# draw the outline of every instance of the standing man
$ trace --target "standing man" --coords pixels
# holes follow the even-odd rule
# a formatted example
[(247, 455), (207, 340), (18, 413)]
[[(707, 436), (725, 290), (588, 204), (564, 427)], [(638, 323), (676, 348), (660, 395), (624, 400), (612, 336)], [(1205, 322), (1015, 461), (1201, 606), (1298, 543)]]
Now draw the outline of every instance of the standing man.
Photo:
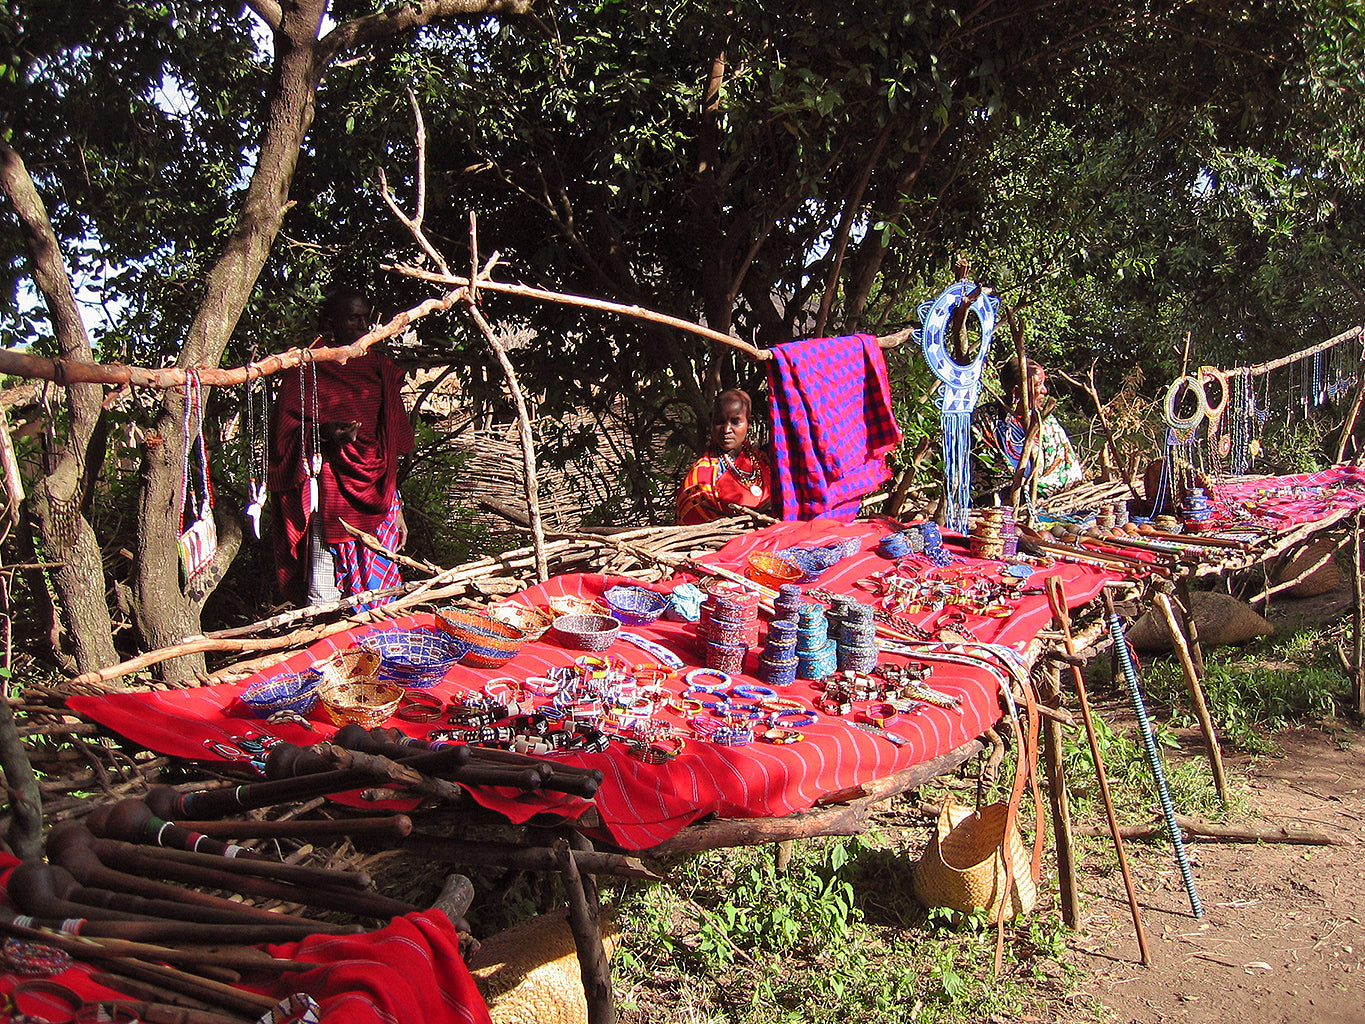
[[(286, 599), (310, 605), (335, 601), (340, 597), (399, 585), (402, 580), (395, 562), (356, 542), (341, 523), (372, 534), (390, 551), (402, 550), (408, 537), (398, 487), (414, 444), (412, 425), (401, 398), (402, 372), (388, 356), (372, 348), (363, 355), (341, 362), (316, 362), (306, 356), (299, 367), (283, 372), (271, 426), (269, 489), (274, 495), (273, 541), (280, 592)], [(328, 292), (320, 311), (322, 335), (310, 348), (348, 346), (369, 331), (373, 309), (363, 293), (349, 287)]]

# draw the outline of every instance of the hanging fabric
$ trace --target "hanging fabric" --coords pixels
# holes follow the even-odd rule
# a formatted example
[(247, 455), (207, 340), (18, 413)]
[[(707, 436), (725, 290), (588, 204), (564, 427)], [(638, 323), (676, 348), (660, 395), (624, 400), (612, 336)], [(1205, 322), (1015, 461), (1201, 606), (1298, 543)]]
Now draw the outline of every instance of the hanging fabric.
[[(182, 461), (182, 482), (179, 505), (181, 532), (178, 542), (185, 592), (193, 597), (202, 589), (202, 574), (217, 552), (218, 542), (213, 512), (213, 499), (208, 469), (207, 448), (203, 430), (204, 398), (199, 373), (194, 369), (187, 369), (186, 374), (184, 409), (182, 417), (182, 432), (185, 440)], [(198, 490), (190, 488), (192, 452), (198, 449)]]
[(968, 301), (977, 288), (972, 282), (960, 281), (944, 290), (935, 300), (920, 305), (919, 314), (922, 326), (921, 343), (927, 365), (942, 384), (937, 399), (943, 436), (943, 454), (945, 481), (945, 525), (960, 533), (967, 533), (971, 478), (970, 455), (971, 418), (979, 398), (982, 372), (991, 347), (999, 299), (983, 292), (969, 305), (979, 322), (981, 339), (977, 354), (970, 363), (960, 364), (953, 359), (947, 345), (946, 330), (953, 313), (961, 303)]

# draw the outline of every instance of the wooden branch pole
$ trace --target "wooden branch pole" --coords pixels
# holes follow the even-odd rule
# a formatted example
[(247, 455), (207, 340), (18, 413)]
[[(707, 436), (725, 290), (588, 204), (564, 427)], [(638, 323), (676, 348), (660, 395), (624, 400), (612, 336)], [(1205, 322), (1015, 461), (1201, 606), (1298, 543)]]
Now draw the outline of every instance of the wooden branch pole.
[(1352, 530), (1352, 572), (1353, 604), (1352, 613), (1354, 660), (1352, 667), (1356, 701), (1356, 716), (1365, 720), (1365, 582), (1362, 578), (1362, 524), (1365, 520), (1365, 513), (1357, 512)]
[(1205, 671), (1205, 664), (1192, 597), (1187, 577), (1182, 575), (1176, 580), (1176, 592), (1179, 602), (1181, 622), (1188, 640), (1191, 658), (1197, 673), (1202, 677)]
[[(1072, 828), (1063, 757), (1064, 731), (1062, 723), (1049, 716), (1043, 727), (1043, 756), (1053, 823), (1053, 832), (1058, 865), (1058, 878), (1062, 918), (1067, 927), (1076, 928), (1080, 918), (1077, 877), (1072, 842)], [(1060, 668), (1050, 663), (1043, 672), (1040, 697), (1042, 703), (1054, 709), (1060, 708), (1061, 700)]]
[(602, 941), (599, 915), (595, 914), (589, 905), (580, 873), (568, 841), (562, 837), (555, 840), (552, 848), (559, 862), (568, 898), (568, 919), (578, 952), (581, 976), (588, 1009), (588, 1024), (615, 1024), (617, 1018), (608, 960)]
[[(504, 373), (517, 410), (518, 430), (523, 456), (524, 488), (536, 561), (536, 574), (539, 582), (547, 582), (550, 576), (545, 553), (545, 540), (538, 494), (533, 433), (525, 398), (513, 365), (491, 326), (479, 310), (473, 292), (466, 291), (464, 297), (465, 309), (491, 347)], [(471, 213), (471, 248), (475, 243), (475, 220)]]
[(1216, 790), (1219, 797), (1225, 804), (1228, 800), (1227, 785), (1222, 762), (1219, 743), (1195, 666), (1192, 660), (1186, 640), (1177, 621), (1169, 598), (1166, 594), (1158, 592), (1153, 597), (1153, 604), (1159, 615), (1165, 622), (1181, 665), (1190, 694), (1193, 709), (1198, 720), (1208, 749), (1208, 754)]
[[(1099, 744), (1082, 672), (1075, 664), (1070, 666), (1085, 726), (1089, 745), (1126, 891), (1142, 964), (1150, 966), (1150, 956), (1135, 890), (1128, 864), (1120, 826), (1109, 789), (1105, 765)], [(1055, 619), (1063, 633), (1065, 647), (1068, 654), (1073, 656), (1077, 653), (1071, 632), (1064, 585), (1059, 577), (1051, 576), (1045, 582), (1046, 594)]]

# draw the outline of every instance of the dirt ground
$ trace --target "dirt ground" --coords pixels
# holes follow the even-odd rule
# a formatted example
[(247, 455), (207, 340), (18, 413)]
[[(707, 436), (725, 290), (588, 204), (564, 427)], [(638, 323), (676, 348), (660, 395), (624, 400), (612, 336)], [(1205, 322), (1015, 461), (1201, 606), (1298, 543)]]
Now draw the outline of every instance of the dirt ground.
[[(1205, 916), (1195, 919), (1169, 842), (1129, 842), (1128, 851), (1150, 952), (1151, 967), (1142, 967), (1120, 872), (1092, 854), (1081, 866), (1081, 922), (1068, 944), (1084, 979), (1060, 1016), (1068, 1022), (1115, 1020), (1127, 1024), (1227, 1022), (1345, 1024), (1365, 1021), (1365, 732), (1338, 721), (1276, 734), (1281, 756), (1225, 755), (1229, 779), (1246, 788), (1252, 816), (1240, 824), (1251, 829), (1310, 832), (1331, 838), (1338, 845), (1236, 844), (1197, 841), (1186, 844)], [(1274, 617), (1281, 629), (1333, 615), (1330, 598), (1311, 607), (1286, 606)], [(1203, 748), (1195, 735), (1175, 757), (1203, 757)]]

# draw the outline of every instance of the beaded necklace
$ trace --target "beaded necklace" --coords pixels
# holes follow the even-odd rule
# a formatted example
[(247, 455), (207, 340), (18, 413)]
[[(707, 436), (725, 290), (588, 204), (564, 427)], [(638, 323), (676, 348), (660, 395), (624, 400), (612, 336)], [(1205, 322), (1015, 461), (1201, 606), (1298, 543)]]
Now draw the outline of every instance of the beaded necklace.
[(741, 485), (745, 487), (755, 496), (761, 496), (763, 492), (762, 481), (762, 467), (756, 455), (746, 444), (742, 450), (744, 454), (748, 455), (753, 467), (751, 471), (745, 472), (739, 467), (737, 459), (733, 458), (726, 452), (722, 451), (719, 456), (719, 460), (722, 471), (731, 474)]
[(970, 500), (970, 438), (971, 418), (979, 397), (982, 371), (991, 347), (999, 298), (982, 292), (969, 307), (977, 315), (981, 334), (979, 350), (971, 363), (959, 364), (950, 356), (946, 343), (946, 329), (955, 309), (978, 290), (974, 284), (964, 280), (949, 286), (936, 299), (921, 306), (918, 310), (922, 325), (921, 344), (928, 367), (942, 383), (937, 399), (943, 438), (945, 524), (960, 533), (966, 533)]

